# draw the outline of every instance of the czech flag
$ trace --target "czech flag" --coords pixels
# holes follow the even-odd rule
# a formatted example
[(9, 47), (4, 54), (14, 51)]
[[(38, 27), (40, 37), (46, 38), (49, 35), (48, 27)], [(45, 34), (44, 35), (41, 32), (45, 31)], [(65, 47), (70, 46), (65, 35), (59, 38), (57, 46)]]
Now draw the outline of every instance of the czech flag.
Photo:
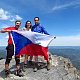
[(54, 36), (43, 34), (35, 32), (25, 31), (23, 31), (13, 30), (11, 33), (14, 46), (14, 48), (15, 56), (19, 56), (23, 54), (31, 55), (36, 56), (41, 55), (39, 56), (44, 56), (45, 60), (48, 60), (48, 46), (50, 42), (54, 39)]

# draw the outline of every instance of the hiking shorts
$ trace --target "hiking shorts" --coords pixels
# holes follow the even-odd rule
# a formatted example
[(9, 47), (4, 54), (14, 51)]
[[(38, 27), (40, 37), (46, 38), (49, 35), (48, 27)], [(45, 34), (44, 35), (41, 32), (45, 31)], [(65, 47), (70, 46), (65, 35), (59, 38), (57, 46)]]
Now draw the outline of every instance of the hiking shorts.
[[(7, 54), (5, 64), (9, 64), (11, 60), (13, 55), (14, 55), (14, 45), (12, 44), (8, 44), (7, 48), (6, 46)], [(20, 57), (15, 56), (16, 65), (20, 65)]]

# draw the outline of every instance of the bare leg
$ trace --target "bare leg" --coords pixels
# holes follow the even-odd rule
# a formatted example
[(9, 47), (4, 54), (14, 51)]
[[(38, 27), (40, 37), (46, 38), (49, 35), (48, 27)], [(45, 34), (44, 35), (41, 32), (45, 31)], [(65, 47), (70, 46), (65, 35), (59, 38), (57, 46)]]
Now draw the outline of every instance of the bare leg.
[(34, 58), (35, 62), (34, 63), (34, 67), (33, 71), (36, 72), (38, 69), (38, 56), (35, 56)]
[(34, 58), (36, 64), (38, 61), (38, 56), (36, 56)]
[(30, 61), (32, 61), (33, 57), (33, 56), (30, 55)]
[(5, 64), (5, 70), (9, 70), (9, 64)]
[(5, 64), (5, 73), (6, 77), (8, 77), (10, 73), (9, 66), (9, 64)]
[(25, 55), (24, 62), (24, 64), (27, 64), (28, 59), (28, 55)]
[(16, 69), (19, 70), (20, 69), (20, 65), (16, 65)]
[(20, 77), (23, 76), (24, 76), (21, 69), (20, 64), (20, 57), (15, 56), (16, 66), (16, 75)]

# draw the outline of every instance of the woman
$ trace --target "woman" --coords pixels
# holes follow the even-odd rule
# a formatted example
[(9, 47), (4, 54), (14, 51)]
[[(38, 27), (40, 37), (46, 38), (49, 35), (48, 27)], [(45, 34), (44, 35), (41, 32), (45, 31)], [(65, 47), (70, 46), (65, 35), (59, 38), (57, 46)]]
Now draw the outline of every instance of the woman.
[[(28, 63), (28, 57), (30, 56), (29, 64), (32, 65), (32, 60), (33, 56), (25, 54), (24, 63), (24, 68), (26, 68)], [(27, 22), (26, 20), (25, 29), (22, 30), (31, 31), (31, 27), (32, 27), (31, 21), (28, 20)]]

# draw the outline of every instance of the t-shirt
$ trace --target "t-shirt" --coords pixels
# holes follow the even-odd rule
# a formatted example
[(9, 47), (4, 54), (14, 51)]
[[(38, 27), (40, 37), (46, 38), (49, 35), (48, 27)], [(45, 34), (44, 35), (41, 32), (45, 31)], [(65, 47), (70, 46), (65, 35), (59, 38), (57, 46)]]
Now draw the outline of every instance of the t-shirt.
[[(16, 30), (18, 29), (14, 26), (9, 26), (11, 27), (4, 28), (4, 30)], [(8, 44), (13, 44), (12, 38), (10, 33), (8, 33), (9, 37), (8, 40)]]
[(21, 29), (24, 31), (30, 31), (31, 33), (31, 29), (27, 30), (26, 28)]

